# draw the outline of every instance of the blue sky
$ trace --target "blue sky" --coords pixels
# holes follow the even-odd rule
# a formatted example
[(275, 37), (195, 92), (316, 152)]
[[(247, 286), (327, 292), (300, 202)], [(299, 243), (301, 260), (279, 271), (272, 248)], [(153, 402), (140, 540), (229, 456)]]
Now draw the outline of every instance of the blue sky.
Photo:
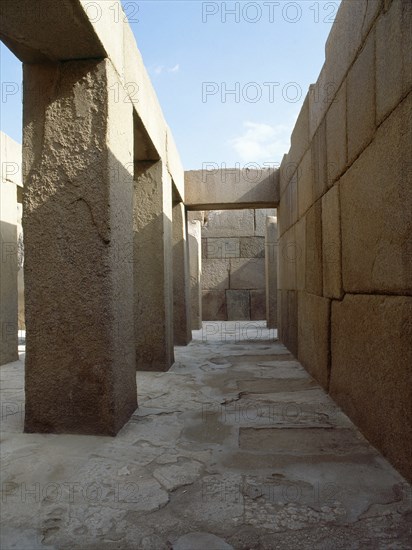
[[(166, 1), (122, 1), (167, 121), (173, 132), (185, 169), (200, 169), (203, 163), (215, 163), (220, 166), (244, 166), (248, 163), (278, 163), (289, 147), (289, 138), (310, 83), (315, 82), (324, 61), (324, 46), (340, 1), (321, 0), (240, 2)], [(1, 129), (21, 143), (21, 63), (1, 44), (0, 57), (0, 76), (2, 88), (1, 117)]]

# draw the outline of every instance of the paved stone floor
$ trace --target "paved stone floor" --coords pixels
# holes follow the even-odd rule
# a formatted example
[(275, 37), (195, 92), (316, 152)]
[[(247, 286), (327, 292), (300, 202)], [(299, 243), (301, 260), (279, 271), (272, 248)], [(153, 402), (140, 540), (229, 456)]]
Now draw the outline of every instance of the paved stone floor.
[(290, 354), (261, 323), (204, 323), (203, 330), (194, 333), (195, 340), (187, 348), (176, 348), (176, 363), (168, 373), (137, 373), (140, 407), (116, 438), (57, 435), (23, 434), (23, 361), (1, 367), (2, 445), (1, 549), (161, 550), (270, 549), (412, 549), (412, 488), (361, 435)]

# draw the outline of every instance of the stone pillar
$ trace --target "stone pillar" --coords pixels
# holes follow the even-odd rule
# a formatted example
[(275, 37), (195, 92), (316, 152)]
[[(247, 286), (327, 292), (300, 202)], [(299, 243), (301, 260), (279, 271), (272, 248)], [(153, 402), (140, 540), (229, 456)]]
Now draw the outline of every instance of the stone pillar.
[(0, 346), (0, 365), (18, 360), (18, 303), (17, 280), (18, 265), (17, 258), (17, 193), (16, 186), (13, 182), (6, 180), (4, 167), (6, 162), (4, 158), (0, 159), (2, 175), (0, 185), (0, 204), (1, 244), (0, 267), (0, 324), (1, 331)]
[(189, 265), (188, 252), (187, 231), (185, 207), (183, 202), (179, 202), (173, 206), (173, 281), (174, 343), (181, 346), (187, 345), (191, 340), (190, 299)]
[(137, 370), (152, 371), (167, 371), (174, 362), (173, 335), (173, 277), (172, 254), (172, 181), (165, 165), (160, 161), (140, 161), (135, 163), (134, 210), (134, 287), (136, 366)]
[(188, 222), (189, 248), (190, 284), (191, 321), (193, 331), (202, 329), (202, 295), (201, 278), (202, 264), (201, 241), (201, 222), (198, 220), (192, 220)]
[(133, 222), (133, 117), (131, 104), (117, 100), (112, 88), (122, 86), (109, 60), (87, 60), (41, 65), (24, 65), (24, 128), (23, 151), (25, 186), (23, 202), (23, 227), (25, 239), (26, 363), (26, 398), (25, 431), (115, 435), (136, 409), (136, 380), (133, 338), (133, 264), (130, 253)]
[(277, 218), (273, 216), (267, 216), (266, 221), (265, 250), (266, 291), (266, 319), (268, 328), (277, 328), (277, 273), (278, 239)]

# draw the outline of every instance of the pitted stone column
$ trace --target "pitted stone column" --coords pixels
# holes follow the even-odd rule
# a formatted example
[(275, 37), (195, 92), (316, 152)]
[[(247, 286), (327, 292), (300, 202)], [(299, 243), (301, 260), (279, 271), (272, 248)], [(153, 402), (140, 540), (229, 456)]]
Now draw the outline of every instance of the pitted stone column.
[(188, 221), (189, 251), (190, 281), (191, 323), (193, 330), (200, 330), (202, 327), (202, 295), (201, 278), (202, 264), (201, 241), (201, 222), (197, 220)]
[(109, 60), (88, 60), (42, 65), (24, 65), (24, 128), (23, 150), (25, 182), (23, 221), (25, 240), (25, 288), (27, 343), (26, 354), (26, 402), (25, 431), (30, 432), (53, 432), (115, 435), (136, 408), (136, 381), (133, 336), (133, 265), (130, 252), (133, 223), (133, 127), (132, 104), (117, 100), (112, 87), (121, 86)]
[(189, 270), (188, 247), (186, 217), (185, 207), (182, 201), (173, 206), (173, 301), (174, 323), (174, 341), (175, 345), (187, 345), (191, 340), (190, 299), (190, 289)]
[(266, 221), (265, 250), (266, 291), (266, 319), (268, 328), (277, 328), (277, 273), (278, 239), (277, 218), (273, 216), (267, 216)]
[(167, 169), (161, 161), (139, 161), (135, 165), (134, 222), (134, 285), (136, 364), (138, 370), (155, 371), (167, 371), (174, 362), (173, 337), (173, 277), (172, 254), (172, 181)]

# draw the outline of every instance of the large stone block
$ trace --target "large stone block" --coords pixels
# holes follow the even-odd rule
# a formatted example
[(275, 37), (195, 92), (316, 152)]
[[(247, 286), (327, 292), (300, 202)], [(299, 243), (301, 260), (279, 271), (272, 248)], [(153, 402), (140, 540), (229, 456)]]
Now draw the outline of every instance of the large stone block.
[(410, 294), (412, 287), (412, 208), (412, 187), (410, 183), (411, 171), (409, 158), (412, 139), (412, 128), (410, 122), (412, 115), (412, 93), (408, 96), (378, 129), (374, 140), (340, 180), (340, 196), (341, 204), (343, 285), (346, 292), (360, 293), (365, 292)]
[[(361, 46), (382, 6), (382, 0), (369, 0), (366, 2), (349, 1), (341, 2), (336, 18), (326, 43), (325, 50), (326, 62), (325, 81), (326, 85), (325, 94), (329, 95), (331, 100), (339, 88), (348, 70), (355, 58), (357, 52)], [(329, 10), (336, 10), (336, 4), (330, 3)], [(331, 19), (334, 13), (330, 13)]]
[[(26, 333), (26, 396), (25, 431), (54, 432), (115, 435), (136, 408), (136, 371), (133, 326), (133, 267), (131, 243), (133, 232), (133, 116), (131, 104), (116, 101), (111, 90), (120, 84), (112, 64), (107, 59), (23, 66), (25, 83), (23, 149), (25, 156), (25, 185), (23, 219), (25, 235)], [(27, 89), (43, 90), (41, 94), (26, 94)]]
[(319, 126), (312, 139), (311, 148), (312, 160), (311, 158), (313, 173), (313, 200), (316, 201), (325, 193), (328, 187), (328, 175), (327, 156), (326, 133), (326, 121), (324, 120)]
[(376, 26), (376, 100), (377, 122), (380, 123), (397, 105), (400, 101), (410, 90), (412, 86), (412, 43), (411, 39), (412, 33), (412, 6), (410, 2), (400, 1), (393, 1), (387, 13), (381, 14)]
[(298, 164), (294, 161), (289, 159), (288, 155), (284, 154), (281, 165), (279, 170), (280, 190), (280, 197), (282, 197), (287, 186), (298, 167)]
[(346, 80), (345, 80), (333, 101), (327, 113), (326, 120), (327, 165), (328, 179), (329, 185), (333, 183), (344, 171), (347, 163), (347, 150), (346, 127)]
[(185, 208), (183, 203), (179, 202), (173, 206), (172, 218), (173, 228), (173, 315), (174, 341), (175, 345), (186, 345), (191, 341), (190, 302), (190, 280), (188, 250), (186, 220)]
[(237, 238), (243, 236), (247, 236), (254, 235), (254, 210), (233, 210), (219, 211), (209, 211), (205, 219), (205, 224), (202, 229), (202, 238), (223, 237), (233, 237)]
[(251, 259), (246, 259), (230, 260), (230, 289), (265, 289), (265, 262), (264, 258), (253, 258)]
[(254, 211), (255, 217), (255, 228), (254, 235), (258, 237), (265, 237), (266, 227), (266, 220), (267, 216), (276, 216), (276, 209), (257, 209)]
[(299, 165), (303, 156), (309, 147), (309, 92), (306, 96), (291, 135), (291, 146), (288, 155), (288, 162), (293, 163), (297, 166)]
[(211, 260), (207, 259), (203, 260), (202, 267), (201, 284), (203, 290), (225, 290), (229, 288), (229, 283), (230, 259), (213, 259)]
[(241, 170), (237, 168), (219, 169), (218, 164), (213, 162), (209, 163), (205, 162), (203, 170), (189, 171), (185, 172), (185, 202), (190, 208), (209, 210), (223, 210), (227, 208), (232, 208), (236, 205), (240, 208), (275, 208), (279, 200), (279, 170), (270, 168), (258, 169), (251, 169), (247, 167)]
[(314, 202), (314, 181), (312, 163), (312, 153), (309, 149), (304, 156), (299, 167), (298, 174), (298, 218), (301, 218)]
[(278, 215), (278, 225), (279, 235), (283, 235), (296, 221), (298, 216), (298, 199), (297, 195), (298, 191), (298, 174), (301, 172), (299, 168), (293, 175), (283, 194), (277, 211)]
[(329, 332), (330, 328), (330, 301), (331, 300), (301, 291), (298, 297), (298, 359), (310, 374), (326, 389), (328, 389), (330, 365)]
[(219, 259), (240, 258), (240, 243), (239, 238), (231, 237), (233, 238), (225, 238), (212, 238), (202, 239), (202, 241), (207, 241), (206, 246), (206, 255), (207, 259)]
[(227, 317), (228, 321), (250, 320), (250, 294), (248, 290), (226, 290), (227, 313)]
[(350, 164), (366, 146), (372, 138), (375, 130), (375, 31), (372, 30), (362, 50), (348, 73), (347, 82), (347, 128), (348, 160)]
[(265, 256), (265, 241), (264, 237), (240, 237), (240, 258), (260, 258)]
[(306, 291), (310, 293), (322, 296), (323, 286), (322, 259), (322, 229), (321, 206), (321, 201), (317, 201), (308, 212), (306, 216), (306, 265), (305, 269)]
[(412, 297), (351, 295), (346, 295), (343, 302), (332, 302), (332, 362), (330, 386), (331, 395), (367, 437), (392, 463), (408, 480), (412, 481), (411, 457), (412, 453), (412, 397), (411, 393), (412, 337)]
[(339, 299), (343, 296), (341, 265), (341, 239), (340, 216), (339, 191), (339, 186), (335, 184), (322, 198), (322, 254), (323, 276), (323, 294), (325, 297)]
[(173, 300), (172, 195), (172, 182), (167, 167), (160, 161), (155, 163), (149, 162), (135, 163), (134, 210), (134, 269), (135, 289), (134, 293), (136, 358), (137, 369), (145, 371), (167, 371), (174, 362), (173, 333)]
[(296, 245), (296, 239), (295, 232), (296, 226), (294, 226), (282, 236), (280, 238), (278, 242), (278, 284), (280, 289), (288, 289), (292, 290), (296, 289), (296, 266), (297, 256), (299, 252)]
[(295, 227), (296, 256), (296, 290), (305, 290), (306, 286), (306, 216), (299, 220)]
[(227, 320), (226, 303), (226, 296), (225, 291), (202, 291), (202, 313), (204, 321), (212, 321), (216, 320), (225, 321)]
[(202, 328), (202, 304), (201, 273), (202, 269), (201, 238), (201, 221), (194, 219), (196, 220), (189, 220), (187, 225), (188, 233), (189, 262), (190, 282), (190, 293), (191, 315), (191, 325), (193, 330), (198, 330)]
[[(250, 320), (266, 320), (266, 294), (264, 290), (250, 290)], [(277, 290), (275, 290), (275, 296), (277, 296)], [(275, 305), (276, 308), (276, 302)]]

